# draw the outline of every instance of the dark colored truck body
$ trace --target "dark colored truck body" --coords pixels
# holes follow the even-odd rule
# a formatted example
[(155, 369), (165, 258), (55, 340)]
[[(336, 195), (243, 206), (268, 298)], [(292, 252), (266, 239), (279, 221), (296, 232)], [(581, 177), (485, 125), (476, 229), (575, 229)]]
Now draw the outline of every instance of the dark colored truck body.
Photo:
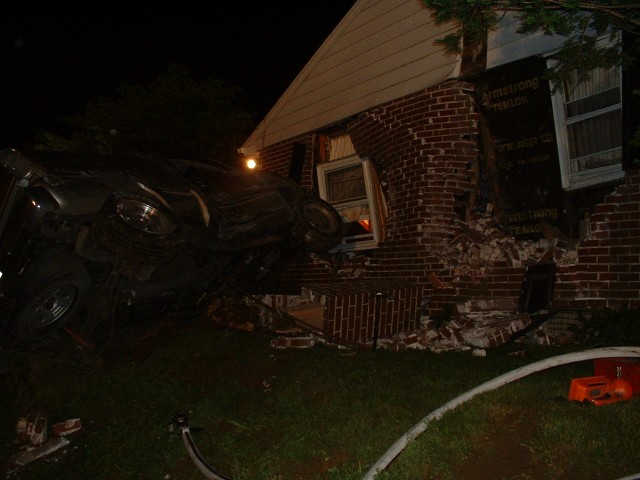
[(303, 190), (292, 181), (268, 172), (244, 172), (187, 160), (161, 160), (138, 157), (107, 157), (36, 151), (27, 153), (7, 149), (0, 152), (0, 319), (6, 333), (22, 341), (37, 340), (53, 333), (78, 316), (93, 317), (93, 323), (137, 309), (140, 314), (153, 315), (164, 309), (176, 309), (199, 303), (208, 295), (223, 293), (232, 285), (243, 291), (258, 293), (277, 289), (278, 273), (294, 254), (301, 251), (327, 252), (341, 240), (343, 220), (329, 204)]

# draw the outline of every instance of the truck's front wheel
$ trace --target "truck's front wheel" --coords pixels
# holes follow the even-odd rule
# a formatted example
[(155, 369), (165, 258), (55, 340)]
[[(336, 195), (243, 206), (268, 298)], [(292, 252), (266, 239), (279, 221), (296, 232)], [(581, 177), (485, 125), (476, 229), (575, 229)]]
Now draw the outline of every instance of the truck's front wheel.
[(309, 195), (305, 195), (300, 198), (294, 207), (295, 217), (294, 223), (292, 227), (292, 234), (310, 251), (320, 253), (327, 251), (336, 246), (341, 241), (343, 234), (343, 222), (341, 216), (330, 204), (319, 198)]
[(78, 312), (91, 285), (91, 280), (87, 271), (77, 259), (69, 255), (60, 255), (45, 260), (39, 261), (29, 267), (21, 279), (22, 288), (18, 298), (18, 313), (14, 323), (14, 331), (17, 339), (23, 341), (34, 341), (44, 337), (58, 330)]

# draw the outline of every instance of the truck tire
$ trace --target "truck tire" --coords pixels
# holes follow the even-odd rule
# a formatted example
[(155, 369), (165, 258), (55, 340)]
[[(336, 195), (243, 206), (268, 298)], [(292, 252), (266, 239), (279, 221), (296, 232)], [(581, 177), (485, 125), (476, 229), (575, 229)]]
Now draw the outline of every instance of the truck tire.
[(295, 217), (294, 223), (292, 227), (292, 234), (296, 238), (304, 245), (307, 250), (318, 253), (326, 252), (336, 246), (341, 240), (343, 236), (343, 222), (339, 213), (327, 202), (317, 197), (310, 195), (303, 195), (297, 201), (294, 207)]
[(56, 331), (61, 328), (78, 313), (91, 286), (91, 279), (89, 274), (80, 262), (74, 257), (66, 254), (39, 261), (28, 267), (21, 280), (22, 287), (17, 300), (18, 313), (13, 323), (15, 336), (18, 340), (28, 342), (40, 339)]
[(183, 242), (178, 222), (173, 212), (155, 200), (143, 195), (130, 193), (111, 196), (104, 208), (99, 224), (99, 238), (106, 248), (117, 255), (134, 262), (151, 265), (167, 263), (173, 260)]

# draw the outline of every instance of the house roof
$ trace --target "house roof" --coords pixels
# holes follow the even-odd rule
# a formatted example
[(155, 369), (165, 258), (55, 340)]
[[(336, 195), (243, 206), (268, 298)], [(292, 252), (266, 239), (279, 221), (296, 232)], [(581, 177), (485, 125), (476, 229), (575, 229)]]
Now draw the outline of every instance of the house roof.
[(442, 47), (435, 45), (434, 41), (454, 29), (453, 25), (436, 25), (429, 11), (420, 0), (358, 0), (317, 51), (243, 145), (240, 152), (248, 155), (281, 141), (327, 126), (355, 115), (369, 108), (440, 83), (447, 79), (457, 77), (460, 70), (460, 56), (446, 55)]

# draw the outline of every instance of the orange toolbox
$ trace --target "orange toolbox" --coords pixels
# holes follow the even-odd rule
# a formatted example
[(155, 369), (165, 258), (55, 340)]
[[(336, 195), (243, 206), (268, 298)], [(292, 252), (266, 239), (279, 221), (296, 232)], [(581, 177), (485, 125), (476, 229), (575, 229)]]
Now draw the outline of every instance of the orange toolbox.
[(605, 376), (612, 380), (618, 378), (625, 380), (629, 383), (633, 391), (634, 396), (640, 396), (640, 359), (630, 358), (604, 358), (594, 360), (594, 376)]
[(600, 406), (608, 404), (631, 399), (633, 395), (632, 388), (628, 382), (619, 378), (611, 379), (605, 376), (594, 376), (592, 377), (574, 378), (571, 383), (568, 397), (569, 401), (590, 402), (596, 406)]

